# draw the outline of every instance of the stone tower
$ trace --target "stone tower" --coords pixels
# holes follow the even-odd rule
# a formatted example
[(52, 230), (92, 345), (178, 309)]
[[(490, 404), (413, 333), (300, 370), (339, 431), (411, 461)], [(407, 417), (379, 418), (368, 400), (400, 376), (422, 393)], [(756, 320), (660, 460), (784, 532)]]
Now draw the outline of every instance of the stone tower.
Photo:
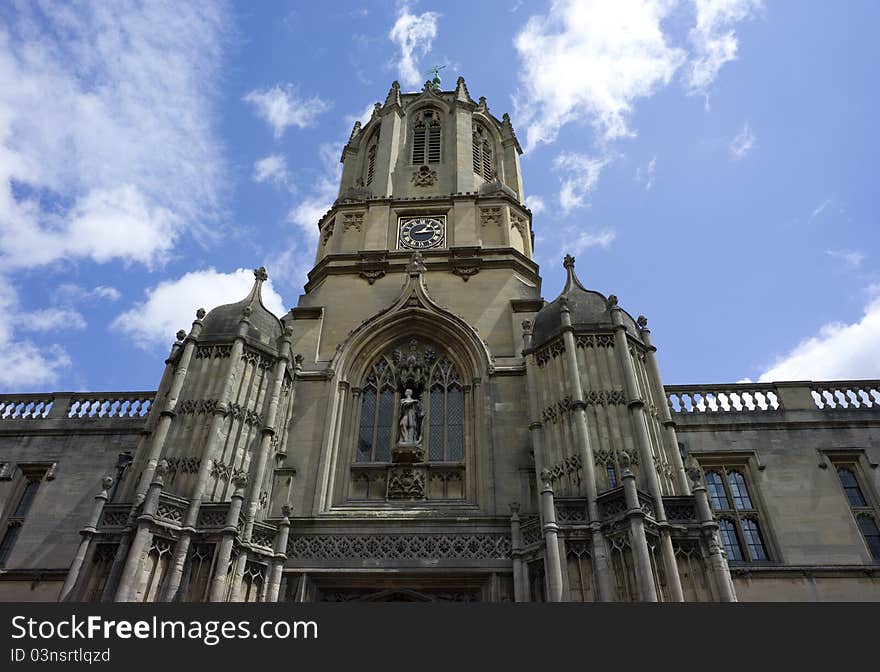
[(566, 256), (567, 284), (558, 298), (545, 305), (533, 253), (531, 212), (525, 207), (518, 144), (508, 115), (493, 116), (484, 98), (473, 101), (461, 77), (454, 90), (442, 91), (429, 82), (420, 93), (402, 93), (396, 81), (363, 128), (357, 122), (341, 157), (343, 168), (338, 199), (320, 221), (316, 260), (298, 305), (280, 320), (264, 307), (259, 293), (267, 272), (258, 268), (252, 292), (240, 302), (197, 313), (190, 333), (179, 332), (133, 461), (111, 504), (103, 489), (62, 593), (66, 599), (223, 601), (412, 600), (546, 601), (736, 599), (699, 470), (684, 468), (645, 318), (633, 319), (616, 300), (583, 288)]

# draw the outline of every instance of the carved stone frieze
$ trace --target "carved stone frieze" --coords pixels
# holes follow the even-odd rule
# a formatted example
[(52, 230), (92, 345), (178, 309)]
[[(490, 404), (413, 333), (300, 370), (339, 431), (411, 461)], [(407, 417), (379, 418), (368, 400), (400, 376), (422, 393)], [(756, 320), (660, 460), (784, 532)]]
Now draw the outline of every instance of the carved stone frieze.
[(451, 534), (321, 534), (292, 536), (288, 543), (287, 552), (288, 558), (311, 560), (320, 559), (337, 560), (386, 559), (435, 559), (506, 560), (510, 558), (510, 536), (502, 533)]
[(535, 353), (535, 360), (539, 367), (542, 367), (548, 363), (551, 358), (556, 358), (565, 352), (565, 347), (561, 338), (555, 340), (543, 347)]
[(613, 334), (583, 334), (576, 336), (575, 343), (576, 347), (583, 348), (614, 348), (614, 338)]
[(494, 225), (501, 226), (502, 222), (502, 209), (499, 207), (488, 207), (486, 208), (480, 208), (480, 224), (484, 227)]
[(605, 406), (614, 405), (622, 405), (627, 403), (625, 392), (622, 390), (590, 390), (585, 393), (584, 400), (587, 405)]
[(408, 466), (390, 468), (389, 472), (387, 496), (388, 500), (413, 499), (424, 499), (426, 495), (425, 468)]
[(351, 213), (345, 213), (343, 216), (343, 225), (345, 232), (353, 228), (360, 232), (362, 228), (364, 216), (364, 212), (355, 212)]

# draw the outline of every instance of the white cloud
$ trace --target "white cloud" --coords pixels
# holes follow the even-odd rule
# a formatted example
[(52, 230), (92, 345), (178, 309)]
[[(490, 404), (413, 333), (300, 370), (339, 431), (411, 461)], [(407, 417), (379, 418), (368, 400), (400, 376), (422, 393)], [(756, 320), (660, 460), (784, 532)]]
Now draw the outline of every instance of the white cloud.
[(407, 2), (403, 2), (399, 8), (397, 18), (388, 36), (399, 48), (399, 53), (396, 63), (399, 78), (402, 84), (408, 87), (416, 87), (424, 83), (428, 77), (422, 75), (417, 58), (425, 56), (430, 52), (433, 40), (438, 35), (437, 24), (440, 15), (435, 12), (427, 12), (417, 15), (411, 13)]
[(636, 181), (643, 184), (646, 191), (652, 190), (655, 180), (655, 170), (657, 157), (655, 156), (648, 163), (645, 167), (637, 167), (636, 174)]
[(22, 330), (43, 332), (50, 331), (56, 331), (64, 329), (83, 330), (87, 325), (85, 319), (82, 314), (74, 310), (62, 308), (47, 308), (27, 313), (23, 313), (18, 316), (19, 328)]
[(337, 159), (344, 146), (340, 143), (327, 143), (320, 146), (319, 151), (322, 168), (320, 173), (313, 184), (308, 195), (292, 208), (288, 216), (289, 221), (297, 225), (306, 235), (309, 243), (314, 243), (318, 237), (317, 223), (320, 219), (330, 208), (337, 197), (341, 175), (341, 165)]
[(585, 121), (591, 123), (601, 143), (633, 134), (627, 124), (635, 101), (651, 95), (669, 82), (677, 69), (685, 60), (685, 51), (668, 44), (661, 25), (675, 4), (666, 0), (592, 0), (586, 1), (556, 0), (546, 16), (532, 16), (513, 42), (522, 61), (520, 84), (515, 103), (520, 122), (526, 124), (526, 151), (532, 150), (540, 143), (554, 142), (562, 125), (572, 122)]
[(63, 304), (72, 304), (85, 301), (98, 300), (104, 300), (112, 302), (117, 300), (121, 297), (121, 293), (115, 287), (100, 285), (89, 290), (72, 283), (64, 283), (56, 289), (54, 298)]
[(62, 371), (71, 366), (71, 360), (65, 349), (56, 343), (41, 347), (30, 340), (17, 337), (16, 331), (29, 325), (28, 314), (20, 311), (19, 298), (13, 286), (8, 283), (0, 283), (0, 389), (19, 392), (34, 390), (44, 386), (54, 384), (58, 379)]
[(258, 183), (269, 182), (277, 186), (289, 186), (289, 176), (285, 158), (280, 155), (274, 154), (265, 157), (255, 162), (253, 179)]
[(4, 270), (50, 263), (63, 259), (122, 260), (153, 264), (163, 261), (184, 224), (199, 228), (216, 213), (223, 166), (213, 122), (213, 100), (227, 13), (223, 5), (139, 3), (121, 1), (71, 8), (53, 5), (51, 11), (36, 3), (19, 3), (16, 14), (8, 12), (0, 31), (0, 265)]
[(860, 267), (865, 258), (865, 254), (861, 252), (848, 250), (826, 250), (826, 254), (835, 259), (842, 261), (845, 266), (850, 269), (855, 269)]
[(251, 91), (244, 96), (243, 100), (252, 104), (255, 108), (258, 115), (272, 127), (275, 139), (280, 139), (288, 127), (305, 128), (314, 125), (319, 115), (330, 109), (330, 104), (317, 96), (306, 99), (299, 96), (296, 87), (290, 83), (283, 86), (277, 84), (271, 88), (263, 90), (257, 89)]
[(578, 255), (592, 247), (608, 248), (616, 237), (615, 232), (608, 230), (604, 230), (596, 232), (582, 232), (574, 236), (569, 246), (572, 254)]
[(760, 382), (787, 380), (820, 380), (880, 378), (880, 359), (877, 355), (877, 345), (880, 341), (880, 296), (875, 295), (866, 306), (863, 317), (857, 322), (848, 324), (837, 322), (822, 326), (817, 335), (803, 341), (760, 375)]
[(535, 195), (531, 195), (526, 197), (525, 201), (526, 207), (530, 209), (534, 216), (546, 210), (546, 205), (542, 197)]
[(692, 46), (693, 57), (689, 64), (686, 80), (686, 84), (691, 94), (705, 94), (711, 84), (724, 64), (737, 58), (738, 42), (733, 26), (737, 23), (754, 16), (762, 5), (761, 0), (695, 0), (696, 16), (696, 24), (689, 34), (689, 40)]
[(593, 157), (573, 152), (563, 152), (554, 159), (553, 165), (554, 169), (563, 174), (559, 196), (559, 201), (563, 212), (568, 213), (573, 209), (585, 206), (587, 197), (595, 188), (602, 169), (611, 161), (611, 157)]
[[(131, 337), (137, 346), (146, 349), (170, 345), (179, 329), (189, 330), (197, 309), (202, 307), (209, 311), (216, 306), (236, 302), (247, 296), (254, 283), (253, 271), (240, 269), (230, 273), (221, 273), (212, 268), (188, 273), (177, 279), (164, 281), (146, 291), (147, 299), (116, 317), (111, 326)], [(283, 298), (273, 289), (272, 281), (268, 280), (263, 284), (262, 297), (267, 308), (280, 317), (285, 313)]]
[(729, 145), (729, 149), (734, 158), (738, 159), (742, 159), (750, 152), (754, 145), (756, 140), (755, 136), (748, 122), (746, 122), (740, 131), (731, 141)]

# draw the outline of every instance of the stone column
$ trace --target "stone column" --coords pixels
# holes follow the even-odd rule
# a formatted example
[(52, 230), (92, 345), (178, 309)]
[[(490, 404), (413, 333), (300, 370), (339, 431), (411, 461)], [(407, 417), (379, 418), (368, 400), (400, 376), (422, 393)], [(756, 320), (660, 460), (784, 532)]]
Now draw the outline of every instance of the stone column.
[(245, 513), (245, 528), (242, 535), (245, 542), (250, 541), (266, 470), (273, 438), (276, 434), (276, 426), (282, 386), (286, 373), (290, 358), (291, 341), (293, 337), (293, 328), (287, 325), (279, 356), (274, 366), (270, 388), (270, 397), (256, 462), (254, 463), (249, 480), (250, 486)]
[(268, 602), (277, 602), (278, 598), (284, 563), (287, 557), (286, 552), (287, 544), (289, 536), (291, 507), (286, 505), (282, 507), (283, 517), (279, 524), (278, 531), (275, 542), (274, 553), (274, 558), (272, 562), (265, 601)]
[(516, 602), (527, 602), (527, 577), (524, 572), (525, 564), (522, 559), (523, 553), (518, 503), (511, 503), (511, 519), (510, 523), (511, 527), (511, 551), (514, 585), (514, 596)]
[(634, 473), (626, 466), (621, 473), (627, 510), (626, 516), (630, 525), (630, 538), (640, 592), (640, 601), (651, 602), (657, 602), (658, 600), (644, 526), (644, 514), (639, 503)]
[[(156, 424), (149, 439), (146, 460), (134, 498), (128, 521), (106, 582), (101, 601), (109, 601), (114, 599), (123, 567), (127, 557), (132, 539), (131, 532), (136, 526), (135, 521), (138, 509), (143, 501), (162, 451), (171, 423), (175, 416), (175, 410), (181, 390), (183, 386), (197, 341), (203, 325), (202, 320), (207, 312), (201, 307), (196, 313), (196, 317), (188, 336), (182, 329), (176, 333), (177, 340), (166, 363), (166, 368), (163, 379), (170, 373), (171, 382)], [(177, 351), (183, 341), (182, 351), (176, 365), (174, 361)]]
[(143, 511), (137, 519), (137, 530), (129, 548), (116, 597), (116, 601), (121, 602), (134, 601), (136, 597), (135, 593), (143, 567), (143, 560), (152, 538), (151, 525), (158, 506), (160, 494), (164, 486), (163, 478), (168, 468), (167, 462), (163, 460), (154, 468), (154, 477), (150, 485), (144, 500)]
[(191, 494), (189, 504), (181, 526), (179, 538), (175, 546), (162, 596), (162, 601), (173, 601), (179, 589), (185, 563), (197, 521), (202, 499), (213, 462), (213, 458), (226, 436), (224, 426), (229, 406), (234, 396), (244, 348), (244, 337), (249, 326), (250, 306), (244, 308), (238, 327), (238, 332), (231, 349), (228, 367), (226, 371), (222, 395), (214, 409), (206, 443), (201, 455), (194, 490)]
[(647, 327), (647, 318), (639, 315), (638, 322), (641, 338), (647, 348), (646, 359), (651, 377), (655, 385), (654, 393), (658, 401), (658, 411), (665, 434), (667, 446), (667, 453), (671, 456), (675, 472), (676, 486), (680, 493), (684, 495), (690, 494), (690, 488), (689, 481), (685, 473), (677, 438), (675, 423), (672, 419), (666, 394), (663, 386), (656, 355), (657, 348), (653, 345), (650, 331)]
[[(549, 581), (549, 601), (562, 601), (562, 574), (553, 493), (548, 480), (545, 485), (544, 472), (544, 462), (542, 436), (543, 424), (537, 419), (539, 415), (537, 398), (536, 379), (537, 374), (534, 365), (534, 357), (527, 354), (527, 380), (530, 417), (534, 419), (529, 424), (530, 435), (535, 461), (536, 478), (540, 495), (539, 507), (545, 539), (545, 571)], [(531, 323), (523, 321), (524, 353), (530, 349), (531, 341)]]
[(209, 602), (220, 602), (224, 601), (227, 587), (228, 567), (235, 539), (238, 533), (238, 522), (244, 496), (244, 491), (247, 484), (247, 477), (243, 474), (238, 474), (232, 479), (235, 487), (226, 516), (225, 525), (221, 531), (222, 537), (217, 549), (212, 580), (209, 595)]
[(654, 463), (651, 442), (647, 429), (647, 419), (645, 413), (645, 402), (639, 395), (633, 362), (629, 352), (626, 330), (616, 296), (612, 295), (608, 298), (615, 330), (615, 348), (620, 366), (624, 374), (629, 409), (633, 421), (642, 469), (648, 489), (654, 501), (655, 517), (660, 534), (661, 550), (671, 601), (683, 601), (683, 592), (674, 553), (661, 490)]
[(694, 459), (688, 466), (687, 473), (692, 482), (692, 491), (695, 498), (697, 510), (697, 516), (700, 522), (701, 532), (709, 550), (709, 564), (720, 593), (721, 602), (735, 602), (737, 599), (724, 549), (719, 540), (718, 526), (711, 509), (706, 489), (702, 479), (702, 471)]
[[(566, 361), (567, 388), (572, 401), (572, 419), (585, 483), (587, 506), (587, 518), (591, 531), (591, 541), (594, 570), (596, 574), (597, 601), (609, 601), (613, 599), (614, 591), (605, 538), (601, 531), (601, 518), (598, 507), (594, 457), (587, 424), (586, 409), (576, 353), (576, 345), (567, 297), (562, 296), (561, 301), (561, 318)], [(567, 256), (565, 263), (566, 269), (573, 267), (574, 259)]]
[(108, 491), (113, 483), (113, 477), (105, 476), (102, 480), (102, 490), (96, 495), (92, 513), (86, 525), (81, 531), (82, 538), (78, 549), (64, 582), (59, 598), (59, 602), (67, 601), (71, 597), (71, 593), (79, 577), (80, 572), (92, 539), (96, 533), (98, 524), (105, 505), (108, 499)]
[(544, 513), (543, 529), (545, 544), (546, 570), (549, 587), (548, 602), (562, 602), (563, 598), (561, 561), (559, 549), (558, 530), (555, 511), (554, 495), (550, 480), (551, 476), (549, 470), (543, 469), (541, 475), (542, 484), (541, 495), (542, 509)]

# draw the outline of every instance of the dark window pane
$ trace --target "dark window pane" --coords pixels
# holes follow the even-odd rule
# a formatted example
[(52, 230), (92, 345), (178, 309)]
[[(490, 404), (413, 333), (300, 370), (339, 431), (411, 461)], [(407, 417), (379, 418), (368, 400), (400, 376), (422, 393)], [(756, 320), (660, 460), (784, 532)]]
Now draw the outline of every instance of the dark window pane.
[(752, 509), (754, 508), (750, 500), (744, 477), (739, 471), (730, 471), (728, 474), (728, 481), (734, 502), (735, 508), (739, 510), (746, 509)]
[(718, 521), (721, 540), (729, 560), (734, 561), (743, 561), (744, 557), (740, 545), (735, 529), (734, 523), (727, 519), (722, 519)]
[(387, 388), (382, 390), (380, 395), (377, 434), (377, 438), (375, 450), (375, 461), (380, 462), (385, 462), (390, 461), (390, 451), (392, 438), (395, 434), (392, 427), (394, 406), (394, 390)]
[(462, 392), (458, 387), (454, 386), (448, 389), (447, 394), (447, 428), (448, 440), (447, 461), (460, 462), (463, 458), (463, 405)]
[(438, 385), (431, 389), (429, 415), (430, 419), (429, 426), (429, 460), (434, 461), (442, 461), (444, 457), (444, 392), (442, 387)]
[(880, 531), (873, 517), (868, 515), (860, 515), (857, 520), (860, 528), (872, 555), (873, 559), (880, 561)]
[(440, 126), (438, 122), (433, 122), (428, 129), (428, 163), (439, 163), (440, 161), (441, 150), (440, 135)]
[(39, 480), (35, 479), (29, 479), (25, 485), (24, 489), (12, 517), (23, 517), (27, 514), (36, 495), (37, 490), (39, 486)]
[(413, 139), (413, 147), (412, 162), (415, 164), (421, 164), (425, 163), (426, 129), (424, 125), (419, 125), (414, 128)]
[(854, 473), (850, 469), (842, 468), (837, 471), (849, 503), (851, 507), (865, 507), (867, 504)]
[(21, 527), (20, 523), (14, 523), (8, 527), (2, 541), (0, 541), (0, 567), (4, 567), (6, 563), (18, 537)]
[(363, 391), (363, 396), (360, 423), (358, 441), (357, 462), (369, 462), (371, 458), (373, 433), (375, 422), (376, 398), (376, 394), (375, 390), (370, 388)]
[(729, 510), (730, 506), (724, 488), (723, 482), (721, 476), (716, 472), (710, 471), (706, 473), (706, 483), (709, 494), (710, 504), (713, 510)]
[(608, 482), (609, 487), (612, 488), (617, 487), (617, 476), (615, 466), (612, 464), (606, 464), (606, 471)]
[(762, 536), (757, 521), (750, 519), (743, 519), (742, 524), (743, 532), (751, 561), (763, 561), (768, 559)]

